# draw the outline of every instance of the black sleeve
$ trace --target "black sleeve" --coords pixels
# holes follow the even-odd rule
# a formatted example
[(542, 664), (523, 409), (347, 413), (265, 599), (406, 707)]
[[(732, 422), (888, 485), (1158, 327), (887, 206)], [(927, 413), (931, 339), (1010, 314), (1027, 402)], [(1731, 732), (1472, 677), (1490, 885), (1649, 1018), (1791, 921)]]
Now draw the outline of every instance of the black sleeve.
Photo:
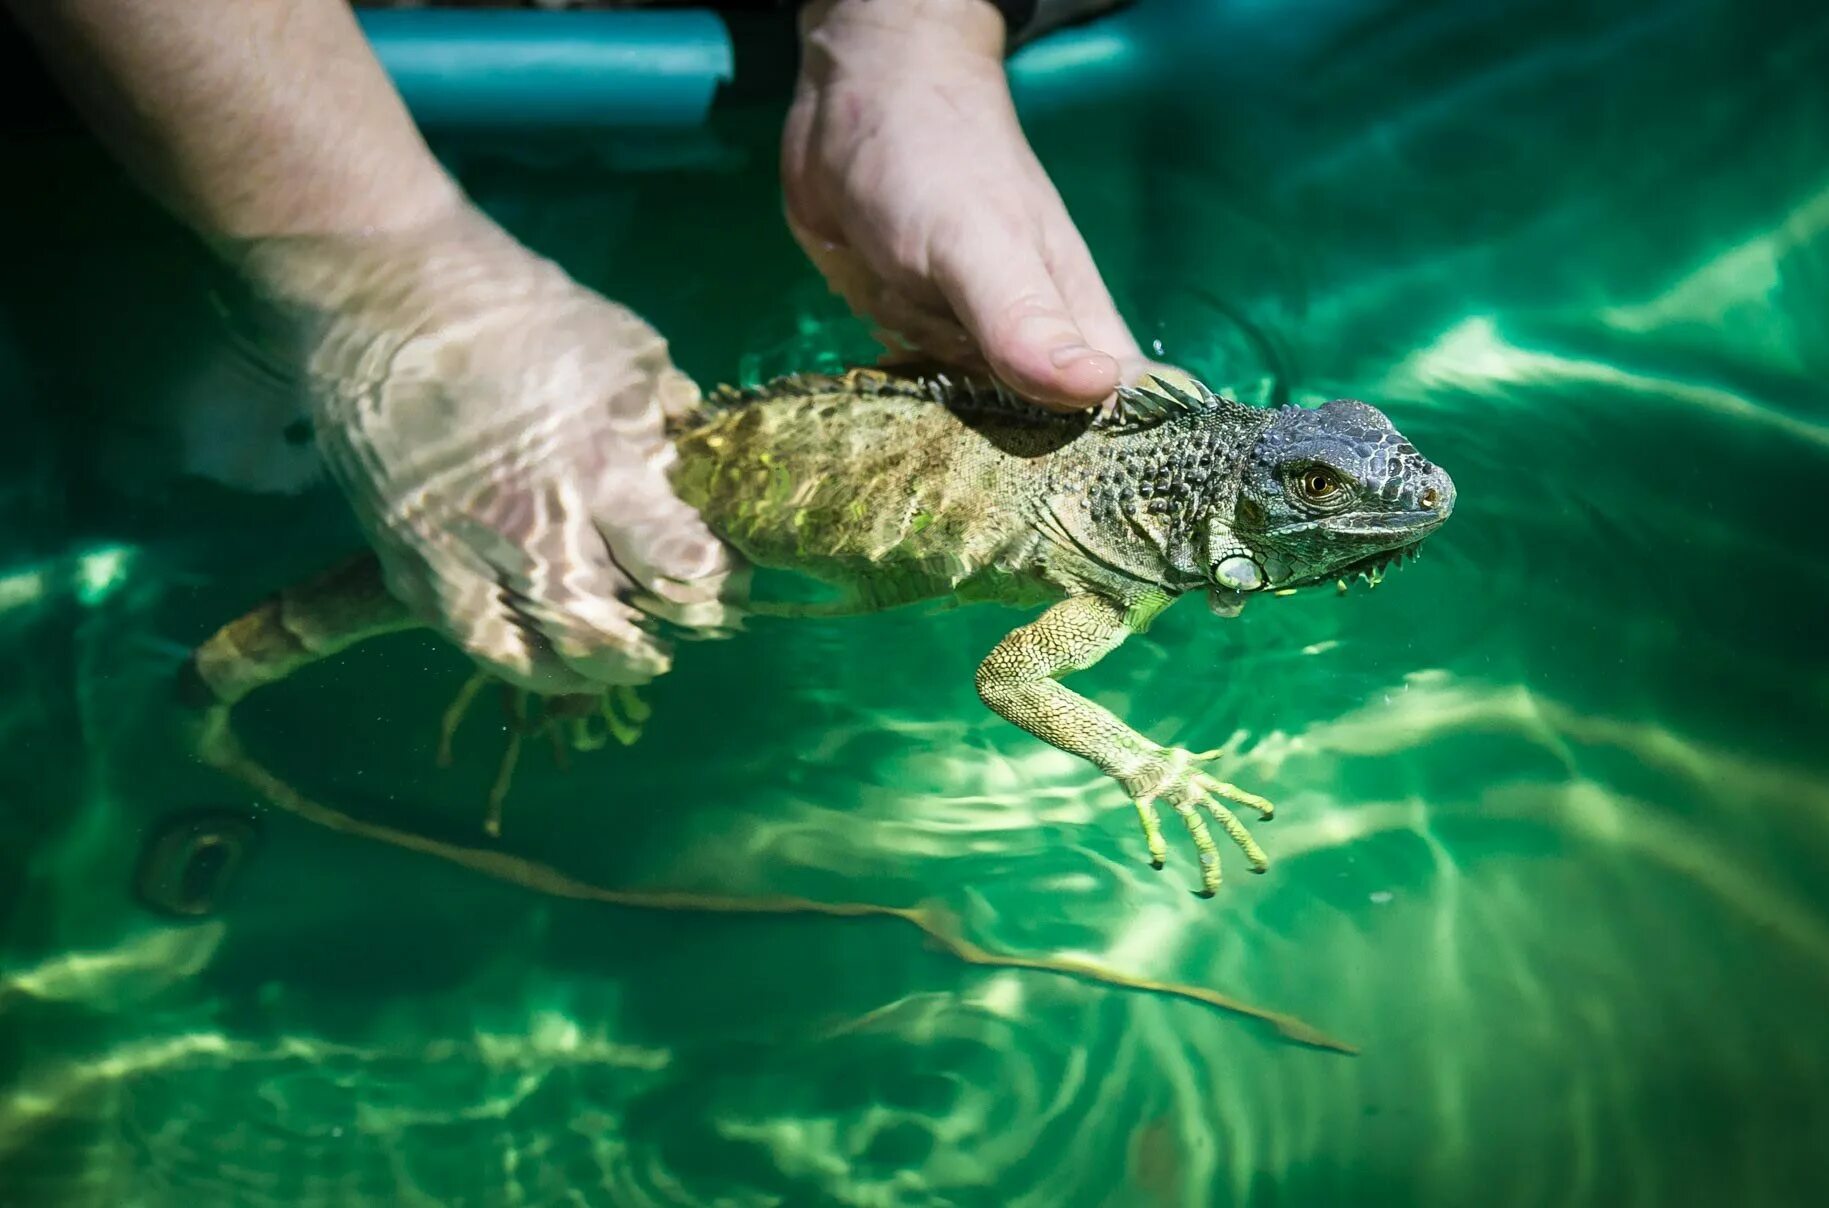
[(1127, 4), (1131, 0), (985, 0), (1001, 11), (1005, 20), (1008, 45), (1011, 49), (1066, 25), (1089, 19)]

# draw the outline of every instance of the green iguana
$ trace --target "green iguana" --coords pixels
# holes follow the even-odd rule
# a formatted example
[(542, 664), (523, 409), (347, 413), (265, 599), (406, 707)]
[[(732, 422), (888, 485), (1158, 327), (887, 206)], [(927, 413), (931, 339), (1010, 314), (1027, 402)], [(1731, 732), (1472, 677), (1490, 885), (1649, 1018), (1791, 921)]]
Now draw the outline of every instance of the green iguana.
[[(1046, 609), (1001, 640), (977, 668), (977, 693), (999, 715), (1053, 746), (1087, 759), (1119, 783), (1138, 811), (1153, 866), (1167, 859), (1155, 803), (1167, 802), (1190, 831), (1201, 862), (1203, 897), (1218, 890), (1222, 868), (1205, 816), (1213, 818), (1262, 873), (1267, 857), (1225, 801), (1272, 816), (1272, 804), (1203, 770), (1217, 754), (1157, 745), (1060, 682), (1065, 674), (1092, 666), (1186, 592), (1203, 591), (1216, 615), (1237, 616), (1249, 596), (1380, 575), (1449, 518), (1455, 486), (1371, 405), (1344, 399), (1315, 408), (1255, 408), (1220, 398), (1193, 381), (1122, 389), (1113, 408), (1065, 415), (1018, 401), (996, 385), (922, 369), (859, 369), (838, 376), (794, 375), (749, 390), (717, 389), (674, 427), (676, 492), (751, 566), (798, 573), (838, 591), (837, 600), (806, 604), (738, 602), (755, 614), (835, 616), (948, 598)], [(198, 647), (189, 664), (191, 685), (212, 715), (205, 742), (230, 742), (226, 713), (247, 692), (366, 637), (418, 624), (383, 588), (378, 563), (366, 556), (264, 604)], [(538, 728), (567, 731), (578, 748), (602, 744), (584, 718), (599, 717), (626, 743), (646, 714), (626, 687), (597, 698), (551, 697)], [(446, 717), (446, 741), (474, 690), (475, 680)], [(504, 777), (492, 798), (490, 830), (497, 830)], [(523, 730), (516, 729), (503, 767), (506, 777)]]

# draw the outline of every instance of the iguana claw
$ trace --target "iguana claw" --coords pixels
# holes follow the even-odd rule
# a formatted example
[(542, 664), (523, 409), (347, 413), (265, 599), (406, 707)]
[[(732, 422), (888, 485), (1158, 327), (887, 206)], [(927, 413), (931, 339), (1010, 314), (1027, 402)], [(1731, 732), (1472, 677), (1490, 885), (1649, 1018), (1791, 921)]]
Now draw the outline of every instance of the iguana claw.
[[(440, 768), (452, 765), (455, 734), (483, 687), (496, 682), (504, 694), (507, 741), (485, 808), (483, 830), (491, 837), (500, 837), (505, 803), (525, 737), (544, 735), (550, 739), (555, 760), (563, 769), (567, 750), (586, 752), (602, 749), (611, 738), (625, 747), (637, 741), (652, 709), (637, 696), (633, 688), (622, 684), (610, 687), (601, 696), (579, 695), (544, 697), (539, 716), (530, 716), (530, 693), (500, 682), (487, 672), (479, 672), (466, 681), (442, 716), (436, 759)], [(593, 726), (592, 721), (602, 722), (602, 731)]]
[(1201, 865), (1203, 898), (1215, 895), (1222, 881), (1219, 853), (1202, 812), (1209, 814), (1241, 849), (1257, 874), (1267, 871), (1268, 858), (1235, 814), (1221, 802), (1220, 798), (1255, 809), (1267, 820), (1274, 816), (1274, 805), (1264, 798), (1198, 770), (1198, 764), (1215, 759), (1221, 752), (1194, 753), (1178, 748), (1164, 748), (1145, 771), (1126, 779), (1126, 788), (1138, 810), (1153, 867), (1160, 869), (1166, 864), (1166, 851), (1155, 802), (1166, 799), (1181, 817), (1193, 838)]

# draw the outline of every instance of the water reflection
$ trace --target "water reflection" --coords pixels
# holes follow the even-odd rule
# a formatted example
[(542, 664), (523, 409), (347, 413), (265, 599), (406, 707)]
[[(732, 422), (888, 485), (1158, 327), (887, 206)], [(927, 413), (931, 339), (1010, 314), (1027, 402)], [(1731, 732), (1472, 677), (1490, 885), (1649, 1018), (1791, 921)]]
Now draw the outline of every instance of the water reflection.
[[(1464, 494), (1456, 528), (1376, 592), (1265, 601), (1228, 626), (1185, 604), (1086, 676), (1085, 690), (1157, 739), (1230, 749), (1226, 774), (1277, 799), (1266, 878), (1235, 877), (1212, 903), (1191, 897), (1191, 859), (1149, 870), (1126, 802), (1094, 771), (1021, 735), (977, 707), (970, 670), (1012, 618), (990, 610), (772, 626), (682, 655), (641, 744), (517, 783), (512, 852), (595, 884), (947, 906), (972, 942), (1007, 953), (1070, 955), (1288, 1010), (1361, 1046), (1357, 1059), (1297, 1048), (1196, 1005), (1007, 969), (967, 970), (904, 930), (865, 921), (652, 917), (545, 896), (274, 813), (221, 918), (174, 926), (127, 904), (140, 833), (174, 804), (248, 804), (169, 744), (163, 651), (318, 560), (310, 548), (246, 550), (220, 514), (151, 535), (86, 604), (74, 553), (0, 571), (8, 641), (27, 651), (57, 627), (33, 683), (74, 680), (76, 727), (57, 754), (85, 771), (56, 790), (69, 826), (39, 850), (0, 996), (23, 1074), (0, 1119), (0, 1171), (35, 1204), (351, 1202), (1114, 1205), (1816, 1202), (1829, 1042), (1820, 1007), (1829, 986), (1829, 778), (1821, 743), (1829, 686), (1820, 615), (1829, 575), (1814, 511), (1787, 498), (1826, 475), (1822, 19), (1706, 3), (1577, 15), (1572, 9), (1341, 5), (1330, 42), (1252, 6), (1228, 6), (1227, 64), (1260, 57), (1225, 106), (1166, 87), (1144, 112), (1088, 114), (1035, 133), (1151, 340), (1239, 392), (1369, 396), (1453, 470)], [(312, 792), (357, 817), (472, 846), (493, 755), (481, 738), (448, 773), (431, 766), (437, 714), (463, 669), (432, 645), (403, 639), (285, 687), (247, 713), (248, 741)], [(705, 361), (752, 377), (862, 354), (817, 288), (798, 278), (785, 304), (687, 334)], [(1104, 129), (1151, 132), (1148, 168), (1112, 185)], [(215, 589), (187, 600), (182, 567), (207, 567)], [(7, 742), (37, 724), (15, 705)], [(199, 531), (232, 544), (201, 558)]]

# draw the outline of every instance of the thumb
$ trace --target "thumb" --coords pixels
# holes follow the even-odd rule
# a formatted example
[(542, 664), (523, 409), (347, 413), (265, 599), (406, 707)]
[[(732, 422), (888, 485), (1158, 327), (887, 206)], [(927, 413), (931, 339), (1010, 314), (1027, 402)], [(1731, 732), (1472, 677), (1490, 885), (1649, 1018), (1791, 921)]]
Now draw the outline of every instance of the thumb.
[(997, 230), (987, 227), (974, 231), (934, 254), (934, 281), (999, 378), (1019, 394), (1038, 402), (1064, 408), (1090, 408), (1110, 396), (1120, 382), (1120, 365), (1113, 355), (1090, 347), (1035, 243), (1027, 238), (999, 239)]

